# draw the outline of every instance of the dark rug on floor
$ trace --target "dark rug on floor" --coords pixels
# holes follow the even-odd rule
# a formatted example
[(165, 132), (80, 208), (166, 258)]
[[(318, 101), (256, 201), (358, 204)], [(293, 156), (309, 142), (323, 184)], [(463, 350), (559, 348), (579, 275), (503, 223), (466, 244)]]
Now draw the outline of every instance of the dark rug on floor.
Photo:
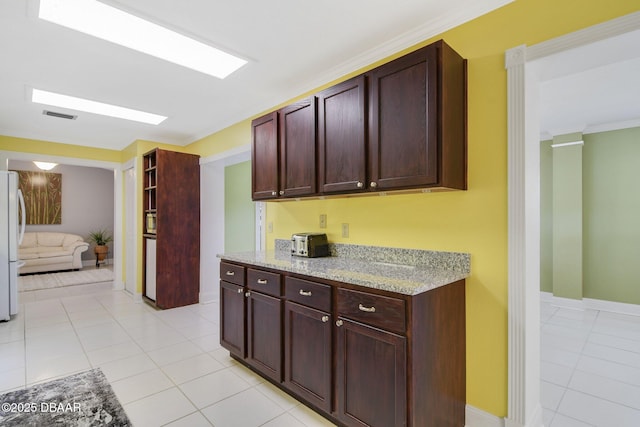
[(0, 425), (6, 426), (131, 426), (130, 422), (106, 378), (100, 369), (96, 368), (91, 370), (59, 379), (0, 395)]

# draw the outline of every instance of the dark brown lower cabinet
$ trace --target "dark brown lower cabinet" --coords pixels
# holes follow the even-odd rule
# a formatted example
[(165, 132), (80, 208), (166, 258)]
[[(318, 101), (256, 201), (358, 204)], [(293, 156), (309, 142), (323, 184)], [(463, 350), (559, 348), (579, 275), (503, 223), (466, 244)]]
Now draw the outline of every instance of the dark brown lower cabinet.
[(402, 336), (340, 317), (337, 322), (336, 376), (337, 418), (347, 426), (361, 427), (366, 426), (406, 426), (406, 392), (407, 388), (406, 355), (406, 338)]
[(284, 343), (285, 359), (285, 377), (284, 382), (285, 386), (317, 407), (329, 413), (331, 412), (331, 395), (332, 327), (331, 314), (288, 301), (284, 305), (285, 317), (285, 338)]
[(252, 366), (277, 382), (282, 381), (282, 352), (281, 347), (282, 311), (280, 298), (270, 296), (253, 291), (249, 291), (247, 301), (247, 360)]
[(337, 424), (346, 427), (463, 427), (465, 423), (466, 385), (465, 286), (463, 280), (415, 295), (406, 295), (367, 288), (270, 269), (262, 270), (248, 264), (223, 262), (220, 270), (221, 276), (220, 337), (222, 346), (230, 351), (232, 356)]
[(245, 327), (246, 303), (244, 287), (221, 280), (220, 283), (220, 341), (222, 346), (228, 350), (234, 355), (241, 358), (245, 357), (246, 342), (245, 337)]

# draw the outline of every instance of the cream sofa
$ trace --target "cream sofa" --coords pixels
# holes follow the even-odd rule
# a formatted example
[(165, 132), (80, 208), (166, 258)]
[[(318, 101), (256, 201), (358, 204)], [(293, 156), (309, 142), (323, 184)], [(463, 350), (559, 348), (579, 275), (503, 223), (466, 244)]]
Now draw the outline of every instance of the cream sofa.
[(26, 232), (18, 251), (19, 259), (25, 263), (19, 270), (20, 274), (51, 271), (78, 269), (82, 268), (82, 263), (81, 254), (88, 249), (89, 244), (83, 241), (82, 237), (74, 234), (51, 232)]

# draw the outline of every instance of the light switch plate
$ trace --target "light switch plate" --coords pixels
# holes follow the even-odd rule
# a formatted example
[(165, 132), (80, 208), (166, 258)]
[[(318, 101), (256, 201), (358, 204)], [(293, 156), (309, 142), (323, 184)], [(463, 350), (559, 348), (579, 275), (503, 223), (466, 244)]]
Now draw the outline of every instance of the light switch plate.
[(348, 238), (349, 236), (349, 224), (347, 223), (342, 223), (342, 237)]
[(319, 219), (319, 227), (322, 228), (326, 228), (327, 226), (327, 215), (325, 214), (320, 214)]

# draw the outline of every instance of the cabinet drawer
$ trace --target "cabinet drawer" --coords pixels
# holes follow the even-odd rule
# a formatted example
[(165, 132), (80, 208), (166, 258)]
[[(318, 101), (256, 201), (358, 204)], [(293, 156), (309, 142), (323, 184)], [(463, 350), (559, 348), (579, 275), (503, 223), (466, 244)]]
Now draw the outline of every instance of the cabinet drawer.
[(313, 308), (327, 312), (331, 312), (331, 286), (292, 277), (285, 277), (285, 295), (287, 299)]
[(338, 316), (341, 316), (394, 332), (406, 334), (406, 327), (405, 304), (404, 300), (357, 291), (345, 289), (338, 289), (337, 304)]
[(244, 267), (224, 262), (220, 262), (220, 279), (227, 282), (236, 284), (244, 287), (245, 271)]
[(249, 289), (257, 291), (266, 294), (279, 297), (281, 295), (280, 282), (280, 275), (278, 274), (252, 269), (248, 269), (247, 274), (247, 285)]

